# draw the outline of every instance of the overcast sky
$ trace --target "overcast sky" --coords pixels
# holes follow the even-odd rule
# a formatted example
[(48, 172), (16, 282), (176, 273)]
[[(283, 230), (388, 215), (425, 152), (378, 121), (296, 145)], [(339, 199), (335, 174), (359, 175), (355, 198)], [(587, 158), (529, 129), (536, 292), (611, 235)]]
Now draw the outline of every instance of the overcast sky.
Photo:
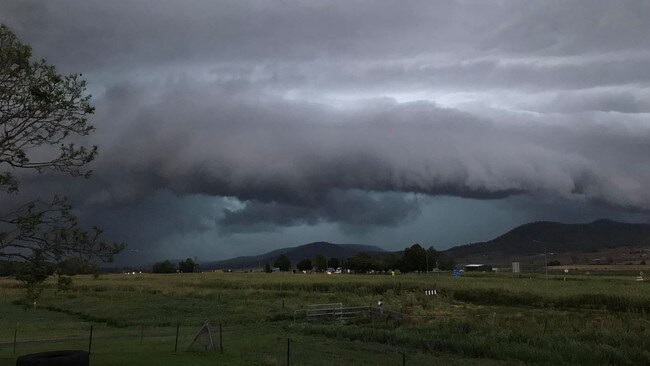
[(634, 222), (650, 221), (650, 1), (481, 1), (320, 1), (47, 1), (3, 0), (0, 4), (0, 22), (7, 24), (33, 51), (65, 73), (83, 73), (97, 110), (91, 121), (98, 130), (85, 142), (100, 146), (91, 181), (55, 175), (22, 178), (27, 191), (44, 195), (62, 191), (70, 197), (83, 223), (103, 226), (108, 239), (126, 241), (132, 250), (121, 256), (122, 263), (192, 256), (215, 260), (316, 241), (372, 244), (396, 250), (416, 241), (442, 249), (458, 244), (489, 239), (521, 223), (536, 220), (583, 222), (605, 217)]

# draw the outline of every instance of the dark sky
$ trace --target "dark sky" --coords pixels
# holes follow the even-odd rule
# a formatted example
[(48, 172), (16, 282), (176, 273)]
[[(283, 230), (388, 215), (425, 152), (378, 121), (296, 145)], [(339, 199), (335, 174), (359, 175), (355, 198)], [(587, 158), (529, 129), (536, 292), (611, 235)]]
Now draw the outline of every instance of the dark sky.
[(98, 131), (84, 142), (100, 146), (100, 157), (93, 163), (94, 177), (87, 181), (52, 174), (23, 178), (24, 191), (44, 195), (62, 191), (71, 198), (83, 223), (104, 227), (107, 238), (126, 241), (131, 249), (120, 260), (126, 262), (193, 256), (217, 259), (317, 241), (373, 244), (394, 250), (416, 241), (442, 249), (472, 241), (487, 240), (516, 225), (533, 220), (583, 222), (603, 217), (650, 223), (650, 1), (355, 1), (47, 1), (5, 0), (0, 3), (0, 20), (63, 73), (84, 73), (97, 110), (91, 121)]

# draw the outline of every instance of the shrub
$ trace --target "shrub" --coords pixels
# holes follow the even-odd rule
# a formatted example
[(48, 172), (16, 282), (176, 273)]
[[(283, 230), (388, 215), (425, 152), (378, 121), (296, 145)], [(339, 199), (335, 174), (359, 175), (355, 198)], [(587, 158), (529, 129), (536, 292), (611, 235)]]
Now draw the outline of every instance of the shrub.
[(72, 287), (72, 283), (73, 281), (71, 277), (67, 276), (59, 276), (58, 278), (57, 285), (57, 289), (63, 291), (69, 291)]

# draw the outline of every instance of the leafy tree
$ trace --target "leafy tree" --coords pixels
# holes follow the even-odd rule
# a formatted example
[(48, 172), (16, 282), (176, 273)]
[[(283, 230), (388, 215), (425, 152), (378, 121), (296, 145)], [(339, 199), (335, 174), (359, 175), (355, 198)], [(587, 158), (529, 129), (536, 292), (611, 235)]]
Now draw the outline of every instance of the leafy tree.
[(303, 271), (311, 271), (313, 267), (310, 259), (303, 259), (299, 261), (296, 266), (298, 270)]
[(341, 264), (339, 259), (335, 257), (331, 257), (327, 262), (327, 267), (336, 269), (336, 268), (340, 267)]
[(428, 252), (419, 244), (415, 244), (405, 249), (401, 263), (400, 270), (402, 272), (425, 271), (427, 266), (427, 258)]
[(355, 256), (348, 258), (346, 265), (347, 268), (353, 270), (357, 272), (367, 272), (371, 270), (375, 270), (379, 269), (379, 261), (373, 258), (365, 252), (358, 252)]
[(153, 267), (153, 273), (174, 273), (176, 272), (176, 268), (172, 262), (168, 260), (163, 261), (155, 263)]
[(291, 268), (291, 262), (287, 256), (285, 255), (281, 255), (275, 260), (274, 265), (274, 267), (278, 267), (281, 271), (289, 271)]
[(269, 263), (265, 263), (264, 271), (267, 273), (272, 273), (273, 271)]
[(321, 272), (326, 270), (327, 268), (327, 262), (326, 258), (323, 254), (319, 254), (314, 258), (313, 265), (316, 270)]
[(179, 262), (178, 268), (180, 272), (185, 273), (192, 273), (194, 272), (196, 267), (195, 262), (190, 258), (188, 258), (184, 261)]
[[(16, 279), (23, 283), (26, 290), (25, 299), (29, 305), (37, 300), (44, 288), (43, 283), (48, 276), (52, 275), (54, 271), (52, 267), (46, 264), (43, 266), (41, 258), (35, 258), (35, 260), (25, 262), (21, 267), (19, 273), (16, 275)], [(39, 257), (37, 253), (35, 257)]]
[(386, 255), (381, 259), (381, 269), (384, 270), (391, 270), (398, 269), (400, 266), (401, 258), (395, 253), (390, 253)]
[(66, 275), (71, 276), (79, 274), (93, 274), (98, 272), (97, 266), (93, 263), (90, 263), (86, 258), (80, 257), (73, 257), (65, 259), (58, 264), (58, 273), (62, 275)]
[[(12, 204), (6, 198), (0, 208), (0, 258), (20, 259), (42, 268), (70, 257), (79, 257), (89, 260), (109, 261), (123, 248), (123, 244), (108, 243), (100, 240), (101, 230), (95, 227), (88, 231), (81, 228), (66, 199), (56, 196), (46, 202), (38, 199), (18, 203), (19, 182), (17, 177), (29, 172), (60, 171), (75, 177), (88, 177), (91, 172), (83, 168), (97, 156), (97, 147), (76, 146), (71, 140), (90, 134), (94, 129), (86, 120), (95, 111), (86, 92), (86, 84), (80, 75), (59, 75), (54, 68), (43, 60), (31, 62), (31, 48), (21, 43), (5, 25), (0, 26), (0, 193), (13, 195)], [(42, 283), (44, 279), (33, 277), (27, 283), (39, 279)], [(32, 296), (39, 292), (28, 289)]]
[(61, 291), (67, 292), (68, 291), (72, 288), (72, 285), (73, 281), (71, 277), (67, 276), (59, 276), (57, 282), (57, 289)]
[(452, 270), (456, 265), (456, 263), (454, 259), (449, 255), (445, 253), (440, 253), (439, 251), (438, 256), (437, 263), (437, 267), (441, 270), (447, 270), (445, 271)]

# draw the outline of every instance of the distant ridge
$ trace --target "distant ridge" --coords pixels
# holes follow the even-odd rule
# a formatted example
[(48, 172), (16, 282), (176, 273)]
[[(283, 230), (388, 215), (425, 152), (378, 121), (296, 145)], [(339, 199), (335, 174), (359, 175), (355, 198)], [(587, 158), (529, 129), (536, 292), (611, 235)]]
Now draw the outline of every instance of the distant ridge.
[(490, 241), (474, 243), (450, 248), (446, 252), (455, 258), (462, 258), (475, 255), (490, 254), (498, 254), (504, 256), (524, 256), (538, 254), (544, 252), (544, 248), (550, 252), (586, 252), (625, 246), (630, 247), (650, 246), (650, 224), (630, 223), (624, 223), (605, 219), (601, 219), (589, 223), (575, 224), (568, 224), (545, 221), (533, 222), (519, 226)]
[(205, 269), (217, 269), (215, 268), (230, 269), (255, 268), (263, 267), (265, 263), (273, 264), (277, 257), (283, 254), (289, 258), (294, 266), (300, 260), (306, 258), (312, 259), (319, 254), (325, 255), (328, 259), (334, 257), (342, 260), (353, 256), (360, 252), (377, 253), (382, 253), (386, 251), (376, 246), (357, 244), (335, 244), (327, 242), (315, 242), (295, 247), (288, 247), (275, 250), (256, 256), (242, 256), (220, 261), (206, 263), (201, 266)]

